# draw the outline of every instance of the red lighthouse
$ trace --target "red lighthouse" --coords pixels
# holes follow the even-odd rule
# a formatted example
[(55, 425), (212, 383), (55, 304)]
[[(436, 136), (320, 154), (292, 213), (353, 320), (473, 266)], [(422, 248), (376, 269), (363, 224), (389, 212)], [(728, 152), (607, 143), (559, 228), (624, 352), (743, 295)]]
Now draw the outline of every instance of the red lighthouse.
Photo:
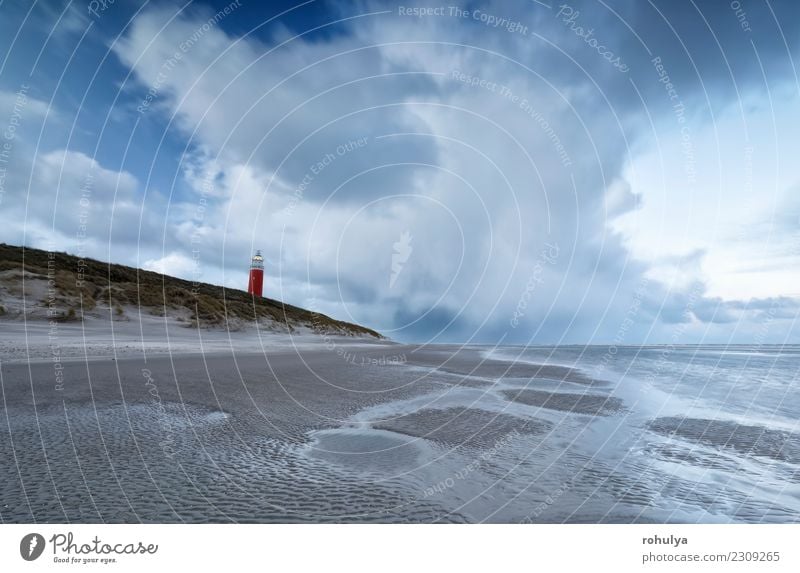
[(259, 249), (251, 260), (248, 287), (248, 293), (258, 297), (262, 297), (264, 265), (264, 260)]

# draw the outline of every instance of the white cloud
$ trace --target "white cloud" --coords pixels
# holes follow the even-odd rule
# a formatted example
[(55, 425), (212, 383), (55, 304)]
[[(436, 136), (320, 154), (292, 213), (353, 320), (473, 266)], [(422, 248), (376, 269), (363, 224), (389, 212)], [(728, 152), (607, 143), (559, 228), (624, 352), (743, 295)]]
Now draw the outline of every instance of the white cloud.
[[(670, 259), (676, 264), (682, 264), (683, 256), (698, 250), (704, 252), (696, 274), (708, 283), (709, 295), (731, 300), (788, 295), (797, 296), (800, 290), (793, 286), (800, 283), (800, 245), (794, 238), (797, 218), (788, 226), (783, 217), (790, 209), (787, 197), (800, 181), (800, 166), (795, 159), (800, 152), (793, 127), (800, 119), (796, 95), (788, 96), (779, 89), (775, 94), (762, 94), (762, 101), (774, 98), (770, 105), (749, 106), (745, 117), (737, 104), (732, 105), (714, 122), (692, 124), (691, 142), (696, 164), (696, 182), (688, 183), (685, 173), (686, 156), (683, 151), (680, 130), (674, 125), (662, 125), (658, 146), (651, 146), (635, 157), (625, 176), (633, 190), (641, 195), (641, 208), (615, 222), (614, 227), (627, 237), (626, 245), (636, 257), (667, 266)], [(675, 272), (684, 273), (686, 269), (674, 268)]]
[[(40, 156), (35, 167), (33, 189), (58, 190), (58, 201), (44, 201), (23, 221), (41, 226), (58, 209), (54, 230), (61, 240), (75, 233), (75, 200), (86, 170), (96, 171), (91, 235), (97, 252), (110, 245), (130, 262), (192, 278), (196, 255), (204, 280), (245, 287), (247, 259), (256, 247), (267, 256), (266, 291), (286, 300), (371, 325), (395, 335), (418, 338), (433, 335), (449, 325), (447, 338), (526, 341), (536, 332), (546, 342), (608, 341), (637, 299), (641, 303), (628, 342), (663, 337), (692, 314), (686, 341), (722, 333), (723, 322), (747, 312), (717, 297), (722, 240), (710, 241), (732, 208), (705, 177), (690, 191), (675, 183), (681, 169), (674, 133), (660, 128), (662, 152), (656, 151), (640, 117), (615, 100), (626, 78), (607, 68), (568, 71), (547, 44), (499, 30), (475, 40), (474, 30), (445, 19), (412, 20), (384, 14), (355, 20), (339, 34), (290, 40), (290, 31), (276, 27), (272, 39), (236, 38), (213, 26), (187, 51), (179, 47), (206, 20), (195, 12), (174, 16), (172, 9), (157, 7), (143, 11), (112, 49), (135, 74), (125, 89), (135, 95), (155, 94), (144, 121), (173, 121), (190, 145), (181, 167), (188, 194), (176, 194), (170, 206), (150, 190), (143, 204), (140, 184), (130, 173), (107, 170), (83, 154), (61, 152)], [(391, 284), (393, 246), (406, 231), (413, 236), (414, 250), (395, 283)], [(562, 27), (542, 16), (537, 31), (551, 38), (565, 33)], [(707, 257), (674, 273), (676, 256), (698, 252)], [(695, 148), (710, 149), (710, 133), (696, 130)], [(524, 296), (530, 300), (517, 327), (510, 321)], [(686, 214), (722, 214), (718, 222), (699, 217), (686, 227)], [(699, 297), (697, 313), (686, 313), (695, 290)], [(542, 252), (554, 248), (559, 255), (542, 263)], [(645, 294), (638, 294), (644, 276), (650, 277)], [(476, 86), (454, 72), (480, 80)], [(164, 67), (180, 51), (180, 59)]]
[(197, 276), (198, 268), (194, 260), (178, 252), (172, 252), (160, 258), (147, 260), (142, 265), (143, 269), (172, 276), (181, 276), (185, 277), (189, 276), (193, 277)]

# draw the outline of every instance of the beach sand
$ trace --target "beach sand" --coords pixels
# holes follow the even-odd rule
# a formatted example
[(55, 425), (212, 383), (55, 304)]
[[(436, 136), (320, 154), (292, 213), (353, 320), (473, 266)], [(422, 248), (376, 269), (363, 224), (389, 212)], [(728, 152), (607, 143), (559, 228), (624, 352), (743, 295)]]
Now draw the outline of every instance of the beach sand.
[[(44, 323), (28, 323), (21, 336), (5, 338), (2, 368), (3, 408), (0, 414), (0, 455), (5, 460), (0, 491), (0, 515), (4, 521), (282, 521), (369, 520), (386, 518), (381, 512), (404, 503), (390, 488), (358, 482), (346, 483), (323, 462), (296, 453), (311, 441), (310, 432), (343, 426), (351, 415), (366, 407), (431, 390), (432, 383), (410, 383), (413, 376), (398, 376), (396, 346), (356, 339), (268, 333), (261, 336), (220, 331), (175, 331), (169, 342), (152, 335), (142, 346), (133, 329), (118, 326), (114, 341), (96, 325), (60, 326), (56, 338), (61, 357), (53, 355)], [(417, 503), (396, 513), (401, 520), (428, 521), (444, 515), (430, 504)], [(370, 498), (369, 505), (347, 501), (354, 496)], [(282, 455), (288, 449), (296, 450), (292, 456)], [(247, 337), (249, 345), (236, 339)]]
[[(250, 330), (196, 330), (149, 316), (143, 321), (62, 323), (52, 332), (46, 322), (4, 322), (0, 342), (0, 458), (0, 519), (4, 522), (261, 522), (413, 522), (549, 522), (796, 521), (793, 489), (774, 489), (772, 482), (797, 484), (797, 434), (665, 414), (664, 404), (652, 388), (645, 397), (612, 380), (595, 379), (588, 370), (562, 362), (503, 360), (487, 347), (400, 345), (383, 340)], [(740, 452), (762, 476), (763, 490), (757, 493), (741, 471)]]
[[(198, 330), (146, 315), (142, 323), (127, 321), (60, 324), (52, 332), (45, 322), (7, 322), (1, 342), (3, 407), (0, 417), (0, 455), (5, 461), (0, 489), (0, 517), (6, 522), (221, 522), (323, 522), (327, 521), (456, 522), (476, 520), (458, 509), (460, 498), (426, 496), (426, 490), (507, 438), (539, 440), (553, 424), (546, 421), (500, 413), (490, 406), (472, 407), (471, 391), (479, 398), (502, 374), (529, 375), (541, 369), (484, 361), (479, 351), (445, 347), (422, 348), (359, 338), (249, 331)], [(548, 373), (582, 380), (574, 371), (559, 369)]]

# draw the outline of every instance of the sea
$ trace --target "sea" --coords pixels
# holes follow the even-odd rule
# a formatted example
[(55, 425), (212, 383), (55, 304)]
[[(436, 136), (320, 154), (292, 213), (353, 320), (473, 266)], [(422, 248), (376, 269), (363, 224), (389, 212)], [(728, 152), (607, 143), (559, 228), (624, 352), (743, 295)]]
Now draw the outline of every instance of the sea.
[[(676, 346), (502, 347), (483, 350), (487, 358), (515, 362), (558, 364), (582, 370), (595, 382), (587, 393), (606, 395), (615, 399), (613, 412), (598, 410), (588, 416), (566, 410), (554, 422), (550, 439), (545, 439), (527, 456), (520, 452), (523, 460), (538, 460), (531, 464), (522, 462), (510, 471), (509, 480), (521, 488), (518, 499), (529, 497), (533, 510), (521, 520), (557, 522), (680, 522), (723, 523), (798, 522), (800, 512), (800, 346), (731, 345)], [(551, 384), (547, 390), (557, 393), (585, 392), (564, 381)], [(509, 520), (519, 519), (518, 512), (508, 511)]]
[[(352, 470), (357, 464), (367, 464), (379, 483), (399, 483), (402, 490), (413, 492), (411, 501), (433, 502), (445, 508), (444, 522), (456, 516), (470, 522), (532, 523), (790, 523), (800, 521), (800, 346), (724, 346), (649, 346), (477, 347), (485, 364), (507, 364), (507, 374), (489, 376), (454, 374), (454, 385), (445, 391), (378, 406), (355, 415), (356, 428), (319, 432), (311, 454)], [(514, 376), (522, 365), (564, 367), (564, 371), (544, 371), (534, 376)], [(396, 439), (402, 434), (426, 438), (403, 442)], [(427, 370), (416, 366), (422, 377)], [(403, 505), (393, 510), (402, 515)]]

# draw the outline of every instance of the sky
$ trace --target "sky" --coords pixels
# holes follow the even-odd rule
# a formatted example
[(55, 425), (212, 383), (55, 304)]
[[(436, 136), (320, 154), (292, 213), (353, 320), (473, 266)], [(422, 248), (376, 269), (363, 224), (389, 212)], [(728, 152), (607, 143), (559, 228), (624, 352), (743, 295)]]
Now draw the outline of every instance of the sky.
[(792, 1), (534, 1), (435, 3), (357, 2), (100, 2), (27, 2), (2, 0), (0, 9), (0, 241), (76, 254), (246, 290), (249, 259), (257, 248), (266, 258), (265, 295), (364, 325), (399, 341), (504, 344), (775, 344), (800, 342), (800, 91), (800, 5)]

